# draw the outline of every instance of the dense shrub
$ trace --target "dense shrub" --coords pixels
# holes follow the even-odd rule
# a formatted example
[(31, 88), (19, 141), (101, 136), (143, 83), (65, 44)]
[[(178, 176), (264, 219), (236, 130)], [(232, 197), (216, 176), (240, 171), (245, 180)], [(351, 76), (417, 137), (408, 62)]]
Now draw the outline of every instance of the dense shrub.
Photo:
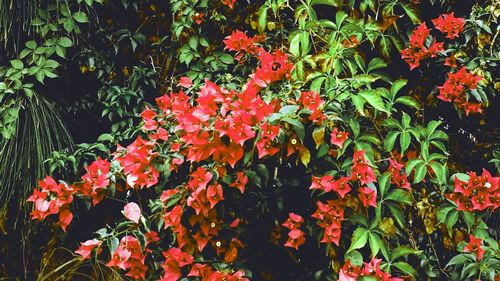
[[(456, 154), (464, 145), (450, 128), (457, 122), (495, 131), (495, 98), (498, 51), (496, 44), (498, 7), (493, 3), (466, 3), (402, 1), (295, 1), (271, 0), (248, 3), (244, 1), (169, 1), (172, 18), (158, 4), (148, 1), (97, 4), (92, 1), (70, 3), (67, 22), (60, 22), (65, 32), (84, 37), (94, 29), (104, 7), (117, 7), (117, 13), (129, 14), (134, 8), (140, 19), (136, 28), (111, 27), (98, 31), (92, 47), (74, 46), (81, 73), (93, 72), (100, 84), (95, 103), (89, 105), (90, 110), (102, 108), (102, 116), (109, 119), (110, 132), (100, 135), (96, 144), (82, 144), (73, 152), (56, 151), (48, 161), (48, 175), (40, 180), (27, 201), (32, 203), (31, 218), (53, 222), (71, 238), (89, 211), (106, 208), (105, 220), (92, 223), (94, 234), (86, 236), (74, 250), (77, 264), (105, 265), (129, 279), (164, 280), (498, 280), (499, 276), (498, 212), (500, 192), (497, 140), (487, 142), (471, 162)], [(35, 91), (22, 80), (31, 75), (40, 82), (53, 77), (61, 64), (49, 57), (65, 58), (66, 50), (74, 45), (68, 34), (54, 41), (54, 51), (36, 52), (37, 43), (26, 43), (27, 47), (3, 74), (2, 89), (6, 100), (15, 100), (13, 95)], [(4, 137), (8, 138), (16, 128), (12, 120), (4, 115)], [(92, 7), (92, 10), (71, 12), (72, 7)], [(46, 25), (51, 31), (51, 17), (47, 14)]]

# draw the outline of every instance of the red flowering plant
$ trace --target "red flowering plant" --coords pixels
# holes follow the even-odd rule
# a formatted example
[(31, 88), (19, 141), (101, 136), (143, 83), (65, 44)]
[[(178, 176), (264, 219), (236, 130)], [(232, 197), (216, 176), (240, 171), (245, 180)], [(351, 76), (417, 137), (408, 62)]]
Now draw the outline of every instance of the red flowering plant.
[[(72, 202), (82, 200), (94, 206), (111, 199), (120, 203), (122, 213), (116, 222), (98, 230), (75, 250), (82, 259), (100, 260), (133, 280), (413, 280), (437, 278), (466, 279), (475, 278), (494, 279), (498, 272), (499, 251), (494, 232), (488, 229), (488, 214), (497, 211), (499, 178), (486, 170), (479, 176), (472, 171), (465, 175), (452, 165), (446, 144), (448, 139), (441, 122), (423, 118), (419, 101), (408, 94), (407, 79), (395, 79), (381, 70), (389, 66), (382, 57), (371, 58), (366, 50), (376, 52), (376, 46), (386, 35), (380, 23), (338, 10), (334, 20), (318, 20), (314, 3), (302, 2), (294, 8), (296, 23), (288, 41), (277, 41), (278, 35), (267, 37), (236, 30), (228, 33), (223, 42), (227, 54), (239, 62), (229, 76), (214, 80), (181, 74), (161, 96), (143, 108), (136, 134), (126, 145), (118, 145), (109, 160), (98, 159), (89, 165), (81, 179), (70, 185), (47, 177), (27, 200), (34, 203), (33, 218), (41, 220), (59, 216), (59, 224), (65, 230), (71, 227)], [(416, 28), (402, 57), (415, 68), (444, 52), (444, 44), (430, 37), (430, 29), (422, 23)], [(448, 76), (441, 96), (472, 112), (466, 93), (478, 89), (479, 78), (463, 67)], [(436, 18), (435, 27), (454, 41), (464, 24), (452, 15)], [(259, 27), (270, 18), (274, 2), (259, 9)], [(239, 7), (235, 1), (220, 1), (230, 10)], [(389, 8), (384, 8), (383, 21), (390, 21)], [(284, 0), (274, 13), (288, 8)]]
[[(467, 47), (472, 36), (478, 38), (486, 33), (492, 33), (490, 29), (481, 18), (474, 21), (461, 17), (456, 17), (454, 12), (438, 15), (440, 16), (431, 20), (433, 28), (429, 28), (426, 22), (420, 24), (410, 35), (408, 48), (402, 50), (401, 55), (404, 61), (409, 65), (411, 70), (420, 66), (423, 61), (430, 61), (425, 64), (429, 72), (446, 74), (443, 81), (437, 88), (439, 92), (438, 98), (443, 101), (452, 103), (460, 114), (465, 113), (465, 115), (482, 113), (488, 105), (488, 95), (495, 95), (492, 90), (484, 86), (492, 82), (492, 78), (488, 63), (489, 59), (484, 59), (484, 45), (476, 49)], [(490, 52), (494, 51), (491, 45)], [(431, 32), (436, 35), (431, 37)], [(476, 61), (481, 61), (480, 66)]]

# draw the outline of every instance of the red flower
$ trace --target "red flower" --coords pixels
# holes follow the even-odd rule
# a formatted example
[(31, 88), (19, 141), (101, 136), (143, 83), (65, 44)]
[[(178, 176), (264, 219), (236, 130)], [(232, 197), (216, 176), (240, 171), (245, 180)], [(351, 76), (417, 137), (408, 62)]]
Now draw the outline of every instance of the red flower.
[(139, 223), (139, 220), (141, 216), (141, 212), (140, 208), (136, 203), (132, 202), (128, 203), (124, 206), (123, 213), (126, 218), (136, 223), (136, 224)]
[(212, 208), (219, 202), (223, 200), (224, 200), (223, 194), (223, 190), (221, 185), (219, 184), (213, 184), (215, 185), (210, 185), (207, 189), (207, 197), (210, 203), (210, 207)]
[(163, 276), (162, 281), (177, 281), (182, 277), (182, 273), (181, 268), (193, 263), (194, 259), (190, 254), (183, 252), (177, 248), (171, 248), (168, 250), (163, 252), (163, 256), (165, 257), (165, 261), (162, 265), (165, 272)]
[(314, 214), (311, 215), (311, 217), (318, 219), (318, 225), (324, 229), (324, 234), (322, 240), (319, 242), (326, 243), (333, 243), (338, 246), (340, 241), (341, 231), (341, 223), (344, 219), (344, 210), (342, 202), (338, 200), (330, 200), (325, 204), (319, 201), (317, 203), (317, 209)]
[(349, 177), (346, 177), (344, 176), (339, 179), (332, 182), (331, 187), (327, 188), (327, 191), (331, 190), (330, 189), (335, 191), (339, 194), (341, 198), (344, 198), (346, 194), (350, 192), (351, 190), (351, 188), (348, 183), (349, 179)]
[(292, 212), (293, 213), (289, 213), (289, 217), (282, 225), (287, 228), (291, 230), (293, 229), (300, 228), (300, 227), (304, 221), (304, 220), (301, 216), (296, 214)]
[(93, 240), (88, 240), (82, 243), (81, 244), (78, 250), (75, 251), (75, 252), (83, 257), (83, 259), (90, 259), (90, 257), (92, 250), (96, 247), (100, 246), (102, 243), (102, 241), (95, 239), (91, 239)]
[(471, 233), (469, 237), (470, 240), (468, 244), (464, 247), (464, 251), (467, 252), (469, 252), (475, 254), (478, 261), (482, 259), (485, 252), (485, 250), (481, 248), (482, 239), (474, 237)]
[(454, 17), (454, 13), (452, 12), (449, 14), (440, 15), (438, 18), (432, 20), (432, 21), (436, 28), (442, 32), (447, 34), (446, 38), (452, 39), (458, 37), (460, 32), (462, 32), (464, 28), (465, 20), (464, 18), (458, 18)]
[(193, 82), (191, 78), (184, 76), (180, 78), (178, 85), (179, 86), (189, 89), (187, 88), (191, 88)]
[(463, 67), (455, 73), (448, 73), (447, 79), (443, 85), (439, 87), (438, 86), (439, 92), (438, 98), (444, 101), (453, 102), (457, 108), (465, 111), (467, 116), (471, 112), (482, 112), (482, 105), (479, 103), (473, 103), (468, 101), (466, 95), (466, 90), (472, 90), (476, 89), (478, 84), (482, 79), (482, 77), (473, 74), (467, 71), (465, 67)]
[(145, 279), (146, 272), (148, 268), (144, 263), (146, 258), (146, 253), (142, 250), (141, 246), (136, 238), (132, 236), (124, 236), (120, 241), (117, 249), (113, 254), (111, 260), (105, 266), (112, 267), (117, 267), (127, 271), (127, 275), (135, 279)]
[(351, 260), (347, 259), (339, 274), (339, 281), (356, 281), (361, 274), (361, 268), (357, 266), (353, 266), (350, 261)]
[(222, 0), (224, 5), (228, 6), (231, 9), (235, 8), (234, 7), (235, 2), (236, 4), (236, 0)]
[(349, 135), (349, 132), (344, 132), (338, 131), (338, 128), (336, 127), (332, 130), (331, 137), (331, 143), (338, 146), (340, 148), (342, 148), (344, 143), (347, 139)]
[[(226, 49), (240, 53), (236, 56), (236, 60), (240, 60), (244, 53), (247, 53), (251, 55), (256, 55), (262, 50), (257, 44), (264, 39), (264, 37), (258, 36), (253, 37), (249, 37), (243, 32), (239, 30), (235, 30), (232, 34), (224, 39), (224, 43), (226, 47)], [(235, 1), (233, 0), (223, 0), (226, 1)]]
[(244, 172), (237, 172), (236, 175), (236, 179), (231, 185), (230, 183), (230, 187), (234, 187), (239, 189), (242, 194), (243, 194), (245, 190), (245, 186), (248, 182), (248, 178)]
[(429, 57), (436, 57), (437, 53), (444, 50), (442, 42), (436, 42), (434, 39), (433, 42), (430, 46), (426, 46), (425, 43), (430, 33), (430, 29), (428, 29), (424, 22), (415, 29), (410, 37), (410, 43), (409, 47), (401, 51), (402, 59), (410, 65), (410, 69), (414, 69), (420, 65), (420, 61)]
[(361, 187), (363, 188), (358, 188), (358, 197), (363, 206), (367, 208), (370, 206), (377, 208), (376, 199), (376, 195), (377, 197), (376, 191), (368, 187)]
[(295, 248), (297, 251), (299, 247), (299, 246), (303, 244), (305, 241), (304, 233), (302, 230), (298, 229), (292, 229), (288, 234), (288, 239), (284, 245), (288, 247)]
[(457, 66), (457, 62), (454, 54), (451, 54), (450, 57), (446, 58), (444, 64), (444, 65), (449, 66), (452, 68), (456, 68)]
[(273, 145), (273, 142), (269, 139), (265, 138), (261, 138), (257, 143), (256, 145), (258, 152), (258, 158), (260, 159), (266, 156), (272, 156), (279, 152), (279, 148)]

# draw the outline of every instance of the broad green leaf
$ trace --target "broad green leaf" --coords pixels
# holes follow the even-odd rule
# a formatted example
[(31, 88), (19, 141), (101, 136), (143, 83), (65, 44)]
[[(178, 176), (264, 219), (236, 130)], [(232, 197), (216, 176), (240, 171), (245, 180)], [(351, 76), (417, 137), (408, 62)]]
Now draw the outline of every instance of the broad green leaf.
[(395, 262), (397, 263), (393, 263), (394, 268), (395, 267), (404, 273), (405, 273), (411, 276), (414, 276), (416, 272), (414, 268), (409, 264), (405, 262)]
[(373, 90), (365, 90), (360, 92), (357, 94), (364, 98), (370, 105), (379, 110), (385, 112), (387, 112), (385, 105), (381, 97), (380, 98), (380, 94)]
[(390, 131), (384, 140), (384, 147), (387, 152), (393, 151), (392, 150), (393, 148), (396, 140), (399, 135), (402, 132), (394, 131)]
[(391, 261), (393, 261), (399, 258), (400, 257), (406, 256), (412, 254), (418, 254), (422, 251), (418, 250), (417, 250), (408, 246), (401, 245), (403, 246), (398, 246), (398, 247), (394, 249), (391, 255)]
[(358, 249), (359, 249), (365, 246), (368, 241), (368, 235), (369, 233), (367, 229), (363, 227), (358, 227), (353, 233), (351, 241), (351, 244), (347, 252), (348, 253), (353, 250)]
[(401, 133), (400, 138), (400, 142), (401, 154), (404, 154), (405, 152), (408, 148), (411, 142), (411, 137), (409, 132), (405, 131)]
[(369, 243), (371, 251), (371, 256), (374, 257), (377, 255), (379, 251), (382, 246), (382, 242), (378, 234), (374, 233), (369, 233)]
[(416, 166), (415, 172), (414, 179), (413, 183), (418, 183), (422, 181), (427, 173), (427, 167), (425, 163), (425, 162), (421, 161), (423, 162), (419, 162)]
[(410, 193), (401, 189), (395, 189), (387, 195), (386, 200), (389, 200), (408, 205), (411, 205), (413, 201), (411, 196)]
[(88, 18), (86, 13), (81, 11), (80, 11), (73, 14), (73, 19), (78, 22), (81, 23), (86, 23), (88, 22)]

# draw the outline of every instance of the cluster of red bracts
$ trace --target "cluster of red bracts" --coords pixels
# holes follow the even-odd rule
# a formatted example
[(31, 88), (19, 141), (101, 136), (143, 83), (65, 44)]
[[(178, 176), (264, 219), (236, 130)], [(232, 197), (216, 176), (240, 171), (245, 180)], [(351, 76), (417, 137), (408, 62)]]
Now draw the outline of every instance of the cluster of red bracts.
[[(338, 194), (339, 198), (335, 200), (328, 200), (326, 204), (319, 201), (317, 203), (317, 211), (311, 216), (319, 220), (318, 225), (324, 229), (324, 235), (321, 242), (326, 243), (332, 242), (338, 246), (341, 234), (341, 223), (344, 218), (344, 198), (351, 190), (349, 183), (353, 184), (359, 181), (360, 185), (371, 183), (376, 181), (375, 175), (373, 169), (367, 161), (363, 150), (354, 151), (352, 171), (352, 176), (342, 176), (337, 180), (331, 175), (327, 175), (320, 177), (312, 176), (312, 183), (309, 189), (317, 189), (327, 193), (334, 191)], [(376, 191), (368, 186), (358, 187), (358, 198), (364, 207), (376, 207)], [(335, 128), (332, 136), (335, 140), (347, 138), (347, 135), (343, 135)], [(341, 147), (344, 141), (336, 144)]]
[(470, 113), (482, 113), (482, 103), (472, 102), (468, 101), (466, 94), (467, 91), (474, 90), (477, 88), (478, 82), (482, 80), (482, 77), (474, 75), (474, 74), (467, 71), (465, 67), (463, 67), (455, 73), (448, 73), (447, 79), (442, 86), (438, 87), (439, 91), (438, 98), (444, 101), (454, 103), (457, 108), (465, 111), (466, 115)]
[(34, 203), (34, 209), (31, 215), (33, 219), (43, 220), (50, 215), (59, 214), (59, 226), (65, 231), (73, 219), (73, 215), (70, 209), (74, 194), (91, 198), (94, 205), (100, 202), (104, 197), (109, 184), (110, 168), (110, 164), (107, 160), (98, 159), (85, 168), (87, 173), (82, 176), (82, 181), (71, 185), (64, 183), (57, 183), (56, 180), (49, 176), (38, 182), (40, 190), (35, 188), (31, 196), (26, 201)]
[[(438, 87), (440, 92), (438, 98), (445, 101), (454, 103), (457, 109), (462, 110), (468, 115), (471, 113), (481, 113), (483, 105), (479, 102), (470, 102), (466, 92), (476, 89), (478, 82), (483, 78), (468, 72), (464, 66), (454, 73), (450, 72), (443, 86)], [(421, 60), (431, 57), (436, 57), (438, 52), (443, 51), (443, 42), (437, 42), (433, 37), (432, 44), (426, 48), (426, 41), (429, 36), (431, 30), (422, 22), (414, 31), (410, 37), (410, 47), (401, 51), (403, 60), (409, 64), (411, 69), (418, 67)], [(462, 18), (456, 18), (453, 13), (440, 16), (432, 21), (436, 29), (446, 34), (446, 38), (453, 39), (459, 36), (460, 32), (464, 30), (465, 20)], [(444, 64), (453, 68), (457, 68), (457, 62), (453, 53), (446, 59)]]
[(380, 269), (381, 259), (377, 259), (373, 258), (369, 263), (363, 263), (363, 266), (353, 266), (348, 259), (340, 271), (339, 277), (339, 281), (355, 281), (362, 277), (366, 276), (370, 276), (377, 280), (386, 281), (404, 281), (401, 278), (393, 277), (388, 273)]
[(455, 191), (451, 194), (447, 194), (447, 198), (453, 201), (458, 205), (457, 210), (466, 211), (481, 211), (490, 208), (494, 210), (500, 206), (500, 177), (493, 177), (488, 171), (483, 169), (483, 173), (480, 177), (474, 172), (468, 172), (469, 177), (468, 181), (462, 181), (456, 175), (454, 179), (455, 185), (454, 183)]
[[(401, 51), (402, 57), (410, 66), (410, 70), (419, 66), (421, 60), (431, 57), (436, 57), (438, 52), (443, 51), (443, 42), (437, 42), (434, 37), (430, 46), (426, 46), (426, 41), (431, 31), (424, 22), (415, 29), (410, 37), (410, 47)], [(453, 39), (459, 36), (459, 33), (463, 31), (465, 22), (464, 18), (455, 18), (453, 13), (441, 15), (437, 18), (432, 20), (435, 28), (442, 32), (447, 34), (446, 38)]]
[(410, 37), (410, 44), (408, 48), (401, 51), (402, 56), (403, 60), (409, 64), (410, 69), (414, 69), (420, 65), (420, 61), (430, 57), (436, 57), (438, 52), (443, 51), (443, 42), (437, 42), (434, 37), (430, 46), (426, 46), (426, 40), (430, 33), (430, 28), (429, 30), (424, 22), (415, 29)]
[(282, 225), (290, 230), (288, 233), (288, 238), (285, 244), (284, 245), (288, 247), (294, 248), (298, 250), (299, 246), (303, 244), (305, 242), (305, 238), (304, 233), (300, 228), (304, 222), (304, 220), (301, 216), (294, 213), (289, 213), (289, 217)]

